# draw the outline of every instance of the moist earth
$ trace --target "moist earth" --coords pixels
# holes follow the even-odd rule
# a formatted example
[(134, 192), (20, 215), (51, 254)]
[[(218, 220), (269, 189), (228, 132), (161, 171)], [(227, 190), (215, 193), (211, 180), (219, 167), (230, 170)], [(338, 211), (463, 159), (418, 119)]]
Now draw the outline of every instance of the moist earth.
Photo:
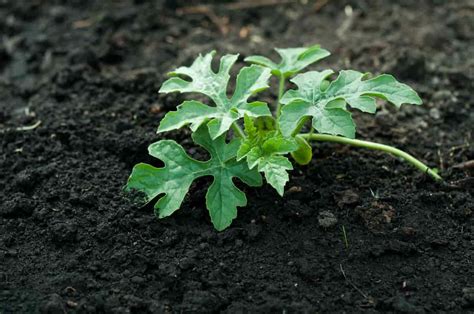
[[(198, 1), (3, 1), (0, 7), (0, 313), (149, 313), (172, 312), (407, 312), (474, 312), (474, 287), (473, 182), (472, 171), (473, 150), (474, 7), (471, 1), (275, 1), (254, 1), (255, 7), (243, 7), (229, 1), (215, 1), (197, 9)], [(156, 93), (167, 72), (180, 65), (188, 65), (200, 52), (240, 53), (239, 67), (247, 55), (262, 54), (275, 58), (273, 47), (295, 47), (319, 43), (333, 55), (311, 69), (353, 69), (375, 73), (388, 72), (415, 88), (424, 101), (423, 107), (403, 106), (400, 111), (383, 104), (375, 117), (353, 112), (358, 125), (358, 138), (391, 144), (411, 153), (439, 171), (446, 181), (440, 185), (405, 163), (382, 153), (327, 143), (314, 145), (314, 159), (309, 165), (296, 167), (282, 199), (269, 187), (250, 189), (238, 183), (246, 192), (249, 206), (239, 209), (238, 217), (229, 229), (216, 233), (209, 220), (204, 198), (209, 179), (202, 179), (193, 184), (182, 208), (169, 218), (156, 220), (152, 206), (140, 206), (121, 191), (135, 162), (159, 163), (147, 155), (147, 145), (164, 137), (177, 140), (196, 158), (205, 158), (191, 143), (188, 129), (156, 135), (156, 128), (164, 114), (189, 97)], [(274, 88), (261, 94), (264, 101), (276, 101)]]

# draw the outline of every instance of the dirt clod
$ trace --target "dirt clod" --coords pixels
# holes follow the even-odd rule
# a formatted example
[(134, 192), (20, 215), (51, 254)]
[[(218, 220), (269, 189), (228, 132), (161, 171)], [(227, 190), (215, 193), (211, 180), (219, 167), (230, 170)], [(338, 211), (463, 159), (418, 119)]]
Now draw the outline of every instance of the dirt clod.
[(336, 225), (338, 221), (336, 217), (332, 212), (328, 211), (323, 211), (319, 213), (318, 218), (318, 222), (321, 227), (326, 228), (330, 228)]
[(377, 201), (376, 201), (367, 206), (360, 206), (355, 209), (355, 211), (370, 230), (374, 232), (383, 232), (388, 230), (391, 226), (391, 224), (395, 217), (396, 213), (395, 209), (391, 205)]

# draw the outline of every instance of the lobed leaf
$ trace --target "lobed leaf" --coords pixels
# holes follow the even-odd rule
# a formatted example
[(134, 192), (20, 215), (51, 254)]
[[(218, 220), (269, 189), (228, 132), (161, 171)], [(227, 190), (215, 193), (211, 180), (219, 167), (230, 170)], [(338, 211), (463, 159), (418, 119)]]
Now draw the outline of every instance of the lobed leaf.
[(237, 207), (245, 206), (247, 202), (245, 194), (235, 186), (232, 179), (238, 178), (249, 186), (260, 186), (262, 182), (261, 177), (256, 169), (249, 169), (246, 163), (235, 159), (236, 153), (240, 144), (237, 139), (227, 144), (223, 135), (214, 140), (210, 136), (206, 127), (199, 127), (192, 136), (194, 142), (208, 151), (211, 157), (209, 161), (199, 161), (188, 156), (182, 147), (173, 140), (162, 140), (150, 145), (149, 150), (150, 155), (163, 161), (165, 166), (160, 169), (144, 163), (137, 164), (134, 168), (126, 186), (126, 191), (137, 190), (144, 193), (146, 202), (150, 202), (158, 196), (162, 195), (154, 205), (156, 215), (160, 218), (169, 216), (179, 208), (193, 181), (199, 177), (212, 176), (213, 181), (206, 194), (206, 205), (209, 211), (212, 223), (217, 230), (222, 230), (229, 226), (237, 214)]
[(408, 86), (397, 81), (393, 76), (384, 74), (368, 80), (363, 80), (366, 75), (355, 70), (341, 71), (336, 79), (328, 84), (327, 79), (334, 71), (326, 70), (321, 72), (313, 71), (298, 75), (291, 80), (299, 88), (295, 90), (288, 90), (280, 100), (284, 104), (279, 122), (282, 131), (285, 136), (290, 136), (304, 117), (312, 117), (312, 125), (318, 132), (344, 136), (351, 138), (355, 138), (355, 126), (350, 113), (346, 108), (346, 104), (367, 113), (375, 113), (376, 109), (375, 97), (383, 99), (399, 107), (404, 103), (420, 105), (422, 102), (416, 92)]
[(261, 157), (258, 163), (258, 171), (263, 172), (268, 183), (278, 192), (281, 197), (284, 193), (284, 188), (286, 184), (289, 180), (288, 170), (293, 170), (293, 166), (287, 157), (282, 156), (278, 155), (271, 155), (269, 156)]
[[(254, 102), (248, 103), (248, 98), (254, 94), (269, 87), (267, 83), (271, 74), (269, 69), (256, 65), (242, 68), (237, 76), (235, 91), (231, 98), (227, 98), (227, 88), (230, 76), (229, 71), (237, 59), (238, 55), (226, 55), (221, 58), (219, 70), (216, 74), (210, 66), (215, 52), (213, 51), (204, 56), (200, 55), (190, 67), (181, 67), (170, 73), (173, 77), (164, 82), (159, 93), (182, 92), (180, 93), (194, 92), (201, 93), (209, 97), (215, 105), (211, 106), (195, 101), (185, 101), (175, 111), (167, 113), (159, 125), (158, 133), (180, 128), (186, 125), (190, 124), (193, 131), (206, 122), (212, 139), (215, 139), (228, 130), (235, 121), (241, 118), (246, 114), (255, 117), (272, 115), (264, 102)], [(192, 80), (186, 80), (178, 76), (184, 76)]]
[(292, 76), (308, 66), (330, 55), (330, 54), (327, 50), (323, 49), (318, 45), (314, 45), (310, 47), (279, 49), (275, 49), (281, 58), (279, 65), (264, 56), (250, 56), (244, 59), (245, 61), (263, 66), (271, 69), (274, 75), (288, 77)]

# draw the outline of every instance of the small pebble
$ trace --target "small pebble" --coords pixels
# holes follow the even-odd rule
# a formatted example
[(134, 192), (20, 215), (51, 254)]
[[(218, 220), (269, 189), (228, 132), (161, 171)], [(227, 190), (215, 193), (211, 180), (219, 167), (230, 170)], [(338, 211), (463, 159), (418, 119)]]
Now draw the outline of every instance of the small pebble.
[(332, 227), (337, 224), (338, 220), (337, 219), (333, 213), (329, 211), (323, 211), (319, 213), (318, 218), (319, 225), (324, 228), (328, 228)]
[(131, 282), (134, 283), (139, 284), (145, 282), (145, 279), (141, 277), (137, 276), (133, 276), (131, 279)]
[(431, 108), (429, 111), (429, 113), (430, 117), (436, 120), (440, 119), (441, 115), (440, 111), (438, 110), (440, 109), (435, 108)]

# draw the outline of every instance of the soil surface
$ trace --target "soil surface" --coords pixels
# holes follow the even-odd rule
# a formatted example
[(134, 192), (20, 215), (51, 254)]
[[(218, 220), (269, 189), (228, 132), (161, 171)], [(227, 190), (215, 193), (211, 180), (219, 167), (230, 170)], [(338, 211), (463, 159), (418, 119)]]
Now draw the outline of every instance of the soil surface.
[[(233, 2), (215, 1), (210, 10), (194, 12), (188, 8), (198, 1), (28, 1), (2, 0), (0, 6), (0, 313), (64, 313), (257, 312), (408, 312), (474, 312), (474, 209), (472, 169), (467, 162), (473, 158), (474, 7), (472, 1), (307, 1), (249, 8), (236, 7)], [(162, 116), (186, 98), (179, 95), (160, 96), (156, 93), (168, 70), (190, 63), (199, 53), (216, 49), (219, 54), (240, 52), (242, 57), (257, 53), (275, 57), (272, 47), (292, 47), (319, 43), (332, 52), (332, 56), (312, 68), (354, 69), (376, 73), (387, 72), (416, 88), (425, 102), (422, 107), (404, 106), (398, 111), (384, 104), (375, 117), (354, 112), (358, 125), (358, 138), (396, 145), (438, 169), (447, 182), (438, 184), (405, 163), (381, 153), (326, 143), (315, 146), (315, 156), (310, 165), (295, 168), (283, 199), (269, 187), (246, 189), (248, 202), (230, 228), (218, 234), (210, 223), (203, 199), (209, 179), (195, 182), (181, 209), (172, 217), (157, 221), (150, 206), (141, 207), (133, 204), (121, 191), (135, 162), (154, 162), (147, 155), (147, 145), (165, 136), (180, 141), (192, 153), (194, 149), (187, 130), (160, 135), (154, 134)], [(276, 98), (275, 89), (262, 94), (270, 102)]]

